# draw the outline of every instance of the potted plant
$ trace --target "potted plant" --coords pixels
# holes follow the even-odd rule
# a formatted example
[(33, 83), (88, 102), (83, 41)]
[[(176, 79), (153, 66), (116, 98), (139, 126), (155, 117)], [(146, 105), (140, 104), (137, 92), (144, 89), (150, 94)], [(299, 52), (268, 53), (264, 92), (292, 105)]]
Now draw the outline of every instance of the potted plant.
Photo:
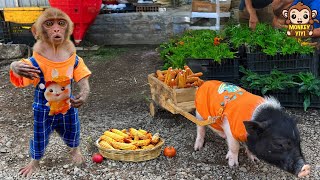
[(280, 101), (283, 106), (292, 107), (303, 107), (306, 112), (308, 107), (313, 107), (320, 108), (320, 79), (315, 77), (312, 73), (307, 72), (302, 72), (295, 74), (284, 73), (277, 70), (272, 70), (270, 74), (266, 74), (262, 75), (251, 71), (241, 67), (240, 70), (244, 75), (241, 79), (242, 86), (249, 91), (255, 94), (260, 95), (271, 95), (275, 97)]
[(301, 72), (312, 72), (316, 77), (318, 74), (318, 54), (316, 54), (314, 48), (308, 45), (304, 45), (296, 38), (288, 37), (283, 29), (275, 29), (269, 25), (259, 23), (254, 31), (250, 30), (247, 26), (242, 25), (234, 26), (228, 26), (225, 30), (224, 36), (228, 37), (230, 43), (235, 49), (242, 45), (246, 45), (246, 60), (247, 68), (260, 74), (265, 74), (270, 73), (272, 69), (277, 69), (284, 72), (296, 73)]
[(165, 63), (163, 68), (166, 69), (169, 67), (177, 68), (181, 68), (187, 64), (193, 71), (198, 72), (204, 72), (202, 78), (206, 80), (211, 79), (215, 79), (227, 81), (232, 82), (239, 78), (239, 66), (238, 61), (235, 57), (235, 52), (231, 51), (228, 43), (222, 39), (221, 39), (219, 34), (215, 31), (211, 30), (188, 30), (179, 37), (173, 38), (166, 42), (160, 45), (161, 50), (160, 54)]

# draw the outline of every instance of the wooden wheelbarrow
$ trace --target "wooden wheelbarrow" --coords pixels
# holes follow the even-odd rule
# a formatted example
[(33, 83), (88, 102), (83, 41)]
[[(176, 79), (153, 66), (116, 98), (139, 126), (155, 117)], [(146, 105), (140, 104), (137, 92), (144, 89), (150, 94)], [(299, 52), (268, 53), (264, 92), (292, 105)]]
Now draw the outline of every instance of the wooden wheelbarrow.
[(173, 114), (180, 114), (189, 120), (200, 126), (205, 126), (214, 123), (218, 117), (210, 117), (206, 120), (198, 120), (193, 114), (188, 113), (195, 110), (194, 100), (195, 98), (195, 94), (197, 89), (194, 87), (178, 89), (171, 88), (163, 82), (156, 78), (155, 74), (153, 73), (148, 75), (148, 81), (150, 86), (151, 92), (151, 101), (149, 106), (151, 115), (153, 118), (156, 114), (158, 107), (165, 109)]

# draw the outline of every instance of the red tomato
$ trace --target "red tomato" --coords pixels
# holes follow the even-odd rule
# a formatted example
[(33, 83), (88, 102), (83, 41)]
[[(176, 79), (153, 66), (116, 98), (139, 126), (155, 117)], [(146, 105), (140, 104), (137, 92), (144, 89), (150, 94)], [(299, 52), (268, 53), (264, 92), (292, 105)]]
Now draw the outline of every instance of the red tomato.
[(176, 156), (176, 149), (172, 146), (167, 146), (169, 147), (165, 147), (164, 150), (164, 155), (167, 157), (171, 158), (175, 156)]
[(94, 155), (93, 153), (92, 160), (93, 162), (97, 163), (101, 163), (103, 160), (103, 156), (101, 154), (97, 153), (95, 153)]

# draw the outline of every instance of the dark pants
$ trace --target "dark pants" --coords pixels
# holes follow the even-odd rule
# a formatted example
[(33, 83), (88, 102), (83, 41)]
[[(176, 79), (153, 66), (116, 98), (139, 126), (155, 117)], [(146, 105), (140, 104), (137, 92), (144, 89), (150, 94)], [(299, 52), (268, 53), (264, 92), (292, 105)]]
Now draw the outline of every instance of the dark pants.
[[(271, 5), (270, 5), (266, 7), (261, 9), (256, 9), (257, 16), (259, 20), (259, 22), (267, 23), (268, 24), (272, 24), (272, 23), (274, 16), (273, 10)], [(249, 23), (250, 16), (246, 8), (242, 9), (244, 10), (239, 10), (239, 22), (242, 23)]]

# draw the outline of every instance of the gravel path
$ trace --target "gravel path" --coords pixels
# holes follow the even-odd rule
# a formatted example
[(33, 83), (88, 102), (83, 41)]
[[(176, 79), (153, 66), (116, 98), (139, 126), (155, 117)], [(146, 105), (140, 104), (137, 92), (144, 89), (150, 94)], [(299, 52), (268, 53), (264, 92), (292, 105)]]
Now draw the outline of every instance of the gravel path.
[[(227, 145), (223, 140), (208, 129), (207, 131), (205, 148), (201, 151), (195, 152), (192, 147), (196, 136), (196, 128), (195, 124), (179, 115), (174, 115), (164, 110), (160, 110), (155, 118), (151, 118), (149, 114), (148, 101), (150, 94), (146, 76), (162, 65), (159, 56), (152, 47), (134, 47), (120, 49), (117, 55), (100, 58), (94, 53), (80, 53), (93, 73), (90, 81), (92, 92), (87, 104), (80, 109), (80, 114), (82, 129), (82, 141), (81, 148), (86, 160), (86, 164), (78, 167), (71, 164), (68, 155), (68, 149), (56, 133), (52, 135), (45, 156), (41, 162), (41, 169), (31, 179), (79, 179), (83, 180), (94, 179), (134, 179), (147, 180), (152, 179), (156, 180), (181, 179), (239, 179), (243, 180), (284, 179), (295, 179), (294, 176), (263, 162), (253, 163), (248, 160), (242, 147), (240, 151), (239, 160), (240, 166), (232, 169), (228, 167), (225, 157), (227, 150)], [(8, 64), (2, 64), (0, 70), (0, 179), (20, 179), (17, 173), (19, 168), (29, 162), (28, 148), (29, 138), (31, 137), (33, 124), (31, 108), (32, 96), (32, 87), (21, 89), (16, 89), (9, 83), (8, 74)], [(165, 145), (173, 145), (177, 150), (177, 156), (171, 159), (166, 158), (162, 153), (157, 159), (139, 163), (121, 162), (106, 159), (100, 164), (93, 164), (90, 156), (97, 151), (93, 143), (104, 131), (110, 128), (116, 128), (121, 129), (130, 127), (146, 129), (153, 133), (159, 132), (165, 140)], [(306, 159), (312, 165), (312, 174), (306, 179), (320, 179), (320, 125), (319, 110), (310, 109), (307, 113), (300, 109), (288, 109), (289, 112), (297, 116), (302, 139), (302, 150)]]

